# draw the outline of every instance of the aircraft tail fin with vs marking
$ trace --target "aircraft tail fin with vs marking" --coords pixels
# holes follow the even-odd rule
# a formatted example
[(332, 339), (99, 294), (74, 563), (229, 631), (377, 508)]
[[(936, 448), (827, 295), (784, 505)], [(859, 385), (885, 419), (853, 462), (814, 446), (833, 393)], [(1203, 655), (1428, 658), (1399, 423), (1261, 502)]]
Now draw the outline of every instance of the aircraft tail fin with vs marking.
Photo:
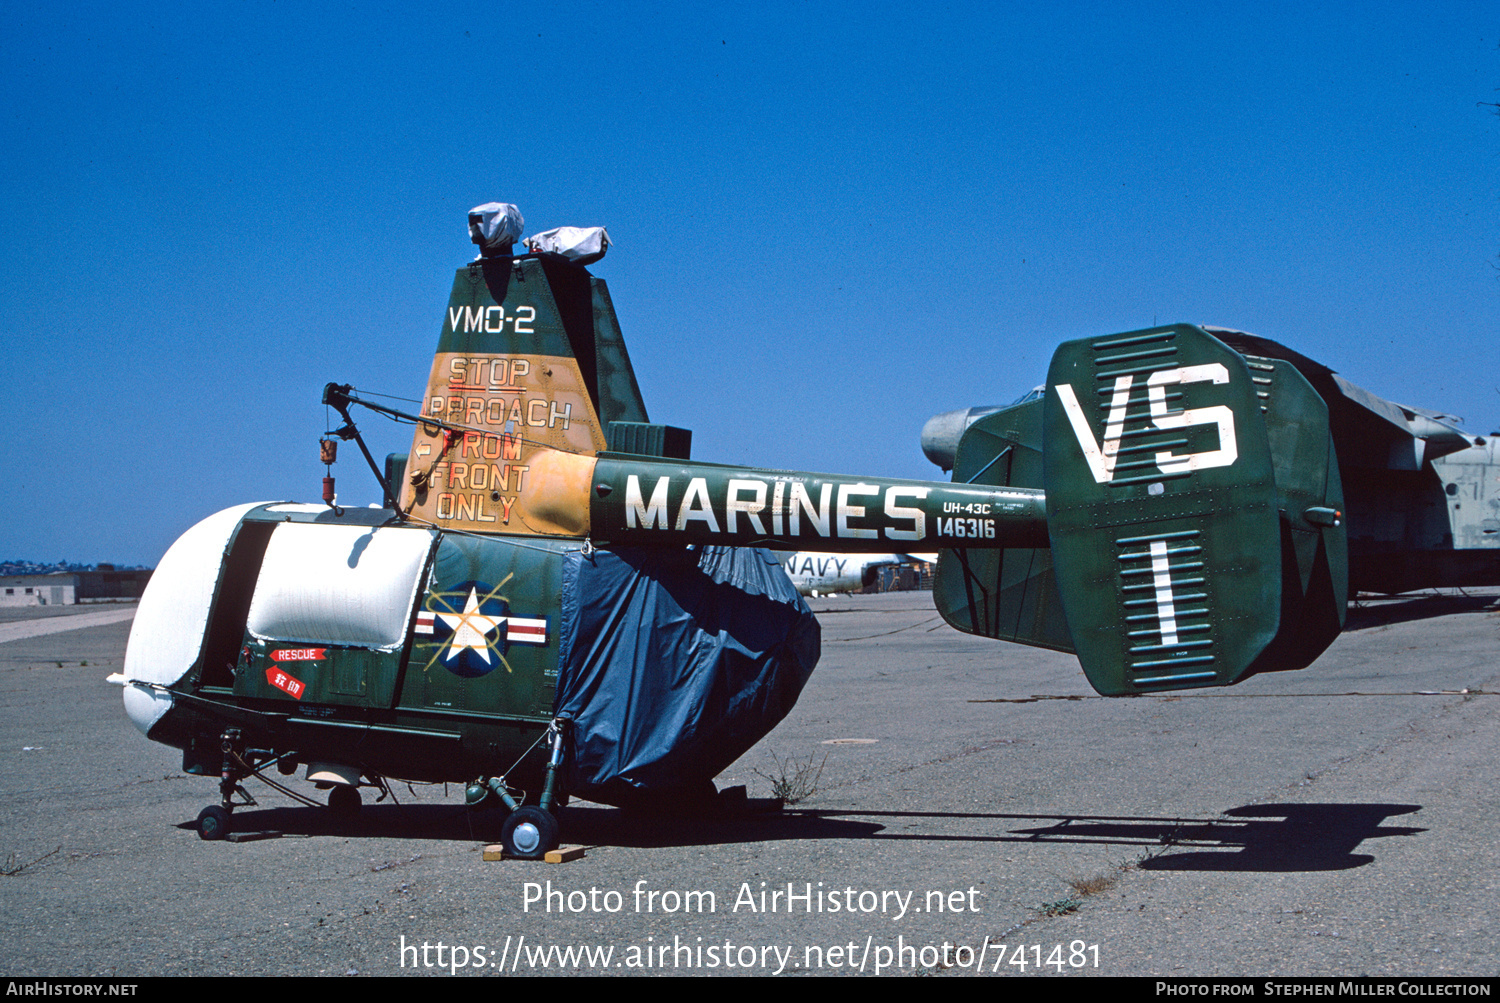
[(1347, 576), (1341, 493), (1324, 402), (1290, 365), (1240, 355), (1196, 326), (1177, 325), (1065, 343), (1054, 354), (1044, 396), (983, 417), (965, 431), (955, 454), (954, 480), (1044, 487), (1050, 551), (950, 551), (941, 560), (935, 597), (947, 620), (961, 629), (1077, 653), (1091, 684), (1102, 694), (1125, 694), (1235, 683), (1257, 672), (1304, 667), (1326, 648), (1342, 627)]

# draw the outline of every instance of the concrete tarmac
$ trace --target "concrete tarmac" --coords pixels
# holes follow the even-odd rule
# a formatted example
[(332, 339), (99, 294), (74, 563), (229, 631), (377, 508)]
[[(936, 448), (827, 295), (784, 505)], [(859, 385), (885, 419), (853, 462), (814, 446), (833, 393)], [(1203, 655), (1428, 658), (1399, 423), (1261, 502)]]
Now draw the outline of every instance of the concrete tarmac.
[(0, 643), (32, 637), (129, 620), (134, 618), (134, 604), (126, 606), (114, 606), (104, 609), (74, 606), (70, 607), (51, 607), (46, 611), (48, 615), (38, 615), (34, 618), (14, 618), (0, 624)]
[(349, 825), (251, 781), (259, 806), (235, 812), (236, 829), (283, 831), (277, 840), (203, 843), (190, 827), (200, 808), (217, 800), (215, 779), (183, 775), (179, 752), (144, 740), (124, 716), (119, 689), (102, 681), (122, 666), (128, 621), (0, 642), (0, 971), (11, 976), (514, 974), (533, 973), (1004, 975), (1406, 975), (1495, 976), (1500, 958), (1500, 875), (1495, 844), (1500, 802), (1493, 779), (1500, 708), (1500, 608), (1495, 590), (1372, 602), (1352, 611), (1346, 633), (1307, 671), (1257, 677), (1235, 688), (1128, 699), (1094, 697), (1073, 657), (970, 637), (942, 625), (925, 593), (813, 600), (824, 629), (823, 659), (791, 716), (717, 781), (769, 797), (775, 780), (803, 786), (808, 797), (779, 815), (716, 821), (633, 815), (583, 804), (562, 811), (563, 841), (588, 845), (586, 858), (562, 865), (480, 859), (483, 843), (498, 836), (499, 815), (464, 811), (460, 787), (394, 785), (400, 804), (371, 804)]

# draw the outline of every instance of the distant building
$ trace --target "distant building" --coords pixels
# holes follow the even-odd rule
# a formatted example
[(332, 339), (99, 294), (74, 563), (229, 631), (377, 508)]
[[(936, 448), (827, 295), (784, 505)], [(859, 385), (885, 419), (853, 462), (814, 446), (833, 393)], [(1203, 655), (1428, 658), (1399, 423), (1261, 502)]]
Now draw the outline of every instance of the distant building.
[(48, 575), (32, 575), (6, 576), (0, 579), (0, 606), (64, 605), (76, 603), (76, 585), (75, 576), (71, 574), (52, 574)]
[(130, 600), (139, 598), (152, 574), (152, 570), (116, 570), (102, 568), (98, 570), (34, 575), (0, 576), (0, 606), (63, 605), (68, 604)]

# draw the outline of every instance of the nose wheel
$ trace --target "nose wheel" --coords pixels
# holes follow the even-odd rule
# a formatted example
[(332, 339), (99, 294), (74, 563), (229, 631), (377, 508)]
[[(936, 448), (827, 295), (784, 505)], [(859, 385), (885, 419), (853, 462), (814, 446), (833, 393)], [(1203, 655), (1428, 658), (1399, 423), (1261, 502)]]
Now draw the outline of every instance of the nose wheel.
[(207, 806), (198, 815), (196, 826), (200, 839), (207, 841), (223, 840), (232, 830), (231, 812), (236, 805), (254, 806), (256, 802), (240, 783), (249, 773), (240, 752), (242, 747), (242, 737), (239, 729), (231, 728), (225, 730), (221, 736), (221, 751), (223, 756), (220, 779), (220, 804)]
[(204, 808), (199, 814), (197, 821), (197, 830), (200, 839), (207, 841), (223, 840), (229, 833), (232, 825), (230, 810), (218, 805), (212, 805)]

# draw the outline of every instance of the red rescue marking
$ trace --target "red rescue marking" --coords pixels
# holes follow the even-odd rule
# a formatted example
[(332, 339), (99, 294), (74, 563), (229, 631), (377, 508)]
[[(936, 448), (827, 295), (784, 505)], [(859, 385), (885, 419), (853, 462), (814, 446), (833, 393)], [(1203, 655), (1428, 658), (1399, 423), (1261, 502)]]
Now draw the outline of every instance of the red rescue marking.
[(311, 661), (324, 659), (327, 648), (302, 648), (300, 649), (278, 649), (271, 652), (272, 661)]
[(305, 683), (274, 667), (267, 667), (266, 672), (267, 683), (285, 692), (299, 700), (305, 690)]

